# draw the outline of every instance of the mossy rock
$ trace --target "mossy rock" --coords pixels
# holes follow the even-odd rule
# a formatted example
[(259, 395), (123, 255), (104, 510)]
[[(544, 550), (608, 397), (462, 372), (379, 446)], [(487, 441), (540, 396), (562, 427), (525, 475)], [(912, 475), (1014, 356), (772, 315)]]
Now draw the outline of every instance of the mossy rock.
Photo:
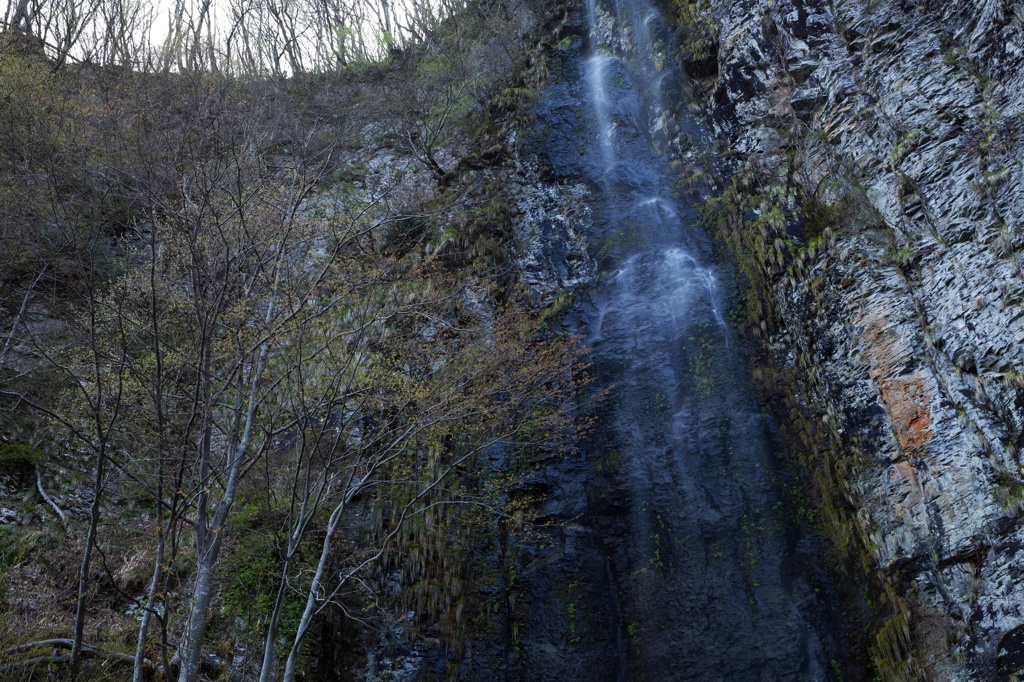
[(27, 444), (19, 443), (4, 443), (0, 445), (0, 466), (9, 469), (19, 467), (29, 467), (41, 462), (43, 459), (43, 454), (39, 449)]

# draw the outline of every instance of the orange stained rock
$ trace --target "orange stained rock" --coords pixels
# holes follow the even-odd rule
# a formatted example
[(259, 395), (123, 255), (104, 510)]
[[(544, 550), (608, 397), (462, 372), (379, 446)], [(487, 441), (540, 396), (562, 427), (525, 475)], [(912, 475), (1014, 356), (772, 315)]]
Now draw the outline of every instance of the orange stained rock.
[(869, 303), (866, 310), (854, 323), (863, 326), (861, 340), (870, 375), (877, 384), (881, 395), (881, 400), (891, 417), (900, 447), (906, 456), (924, 455), (928, 444), (932, 439), (930, 406), (931, 398), (931, 383), (919, 371), (908, 373), (908, 364), (913, 363), (913, 343), (898, 332), (893, 318), (905, 317), (896, 310), (892, 310), (876, 301), (876, 306)]
[(880, 380), (879, 385), (883, 401), (891, 416), (900, 446), (906, 456), (923, 455), (933, 436), (931, 429), (931, 417), (929, 407), (929, 398), (924, 379), (917, 375), (906, 376)]

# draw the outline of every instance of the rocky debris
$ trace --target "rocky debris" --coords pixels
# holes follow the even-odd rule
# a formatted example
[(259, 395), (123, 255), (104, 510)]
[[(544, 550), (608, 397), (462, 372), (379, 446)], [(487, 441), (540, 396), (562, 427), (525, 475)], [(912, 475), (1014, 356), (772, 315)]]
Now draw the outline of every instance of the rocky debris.
[[(716, 133), (768, 178), (797, 149), (794, 178), (804, 196), (838, 207), (842, 195), (870, 205), (877, 223), (853, 229), (837, 214), (827, 253), (772, 279), (782, 331), (774, 341), (793, 350), (835, 439), (859, 449), (864, 461), (846, 488), (874, 562), (903, 585), (921, 618), (912, 627), (920, 651), (941, 652), (926, 662), (932, 679), (1005, 679), (1021, 661), (1018, 628), (1024, 627), (1024, 592), (1019, 585), (1019, 522), (1024, 495), (1020, 456), (1024, 441), (1024, 276), (1024, 184), (1024, 125), (1024, 26), (1022, 4), (999, 1), (908, 4), (894, 0), (796, 0), (789, 2), (717, 0), (714, 11), (718, 23), (719, 75), (710, 94)], [(927, 612), (939, 627), (925, 626)]]
[[(404, 682), (419, 679), (425, 667), (431, 648), (441, 649), (441, 643), (436, 640), (432, 641), (428, 640), (423, 642), (423, 649), (405, 647), (391, 655), (380, 655), (377, 650), (371, 651), (368, 657), (367, 667), (363, 673), (367, 682)], [(379, 650), (386, 651), (386, 644), (382, 642)]]

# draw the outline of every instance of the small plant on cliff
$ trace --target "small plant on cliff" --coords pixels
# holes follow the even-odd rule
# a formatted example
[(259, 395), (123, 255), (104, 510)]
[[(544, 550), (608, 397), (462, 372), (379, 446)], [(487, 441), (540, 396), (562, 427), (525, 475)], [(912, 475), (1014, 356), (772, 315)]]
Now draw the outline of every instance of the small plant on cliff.
[(1024, 482), (1007, 471), (1001, 471), (998, 476), (993, 491), (993, 497), (1007, 513), (1017, 516), (1024, 512)]
[(670, 7), (673, 20), (679, 27), (678, 37), (680, 49), (689, 62), (702, 63), (716, 56), (719, 25), (714, 16), (711, 0), (672, 0)]
[(903, 271), (907, 270), (913, 263), (917, 257), (917, 253), (910, 244), (898, 245), (893, 241), (886, 248), (882, 256), (882, 262), (893, 265)]

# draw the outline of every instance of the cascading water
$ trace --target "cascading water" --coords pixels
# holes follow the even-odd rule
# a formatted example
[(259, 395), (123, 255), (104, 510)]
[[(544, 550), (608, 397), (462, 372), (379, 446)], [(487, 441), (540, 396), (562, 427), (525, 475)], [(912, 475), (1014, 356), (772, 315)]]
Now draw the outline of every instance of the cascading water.
[(605, 274), (594, 292), (587, 326), (600, 385), (612, 387), (604, 404), (593, 454), (597, 464), (591, 487), (592, 504), (619, 595), (622, 669), (600, 679), (699, 680), (825, 680), (830, 666), (813, 619), (815, 591), (796, 557), (798, 540), (783, 521), (766, 419), (749, 394), (740, 358), (724, 314), (726, 287), (709, 261), (707, 239), (697, 227), (693, 209), (671, 197), (669, 174), (652, 141), (652, 122), (662, 115), (660, 85), (665, 75), (657, 41), (658, 15), (644, 0), (618, 0), (607, 10), (586, 0), (590, 50), (581, 74), (586, 87), (584, 120), (589, 141), (573, 165), (598, 188), (594, 210)]

